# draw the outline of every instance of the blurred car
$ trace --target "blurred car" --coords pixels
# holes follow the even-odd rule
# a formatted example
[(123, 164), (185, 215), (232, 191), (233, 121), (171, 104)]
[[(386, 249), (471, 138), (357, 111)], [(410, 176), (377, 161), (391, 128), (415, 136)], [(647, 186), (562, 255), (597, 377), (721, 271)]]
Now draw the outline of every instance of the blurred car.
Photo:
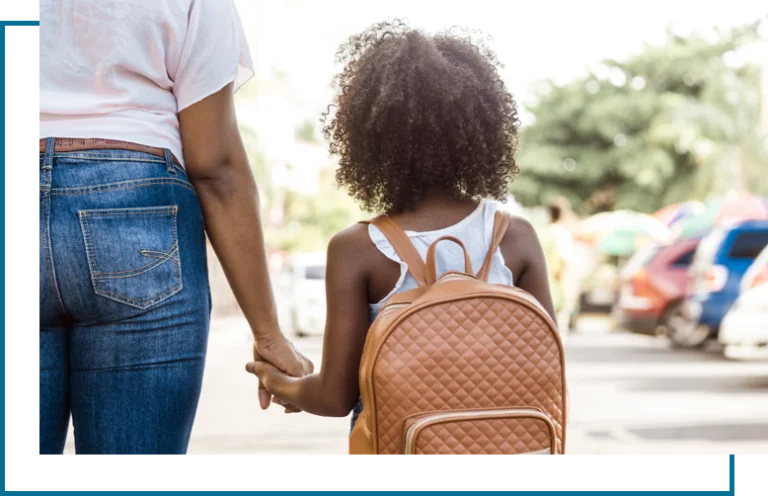
[(633, 332), (645, 334), (654, 334), (668, 329), (670, 323), (679, 317), (686, 288), (688, 271), (700, 239), (687, 239), (664, 245), (650, 245), (640, 248), (628, 261), (621, 274), (622, 285), (619, 299), (614, 309), (614, 320), (618, 326)]
[(578, 309), (578, 314), (588, 314), (593, 313), (610, 314), (618, 296), (619, 280), (619, 273), (617, 267), (609, 263), (602, 263), (597, 265), (594, 271), (585, 279), (581, 282), (581, 291), (579, 296)]
[(761, 252), (768, 244), (768, 220), (750, 220), (714, 230), (702, 240), (697, 250), (690, 268), (685, 302), (682, 310), (682, 318), (671, 324), (669, 336), (675, 345), (689, 348), (701, 346), (711, 337), (716, 337), (724, 317), (738, 297), (743, 276)]
[(761, 284), (768, 282), (768, 245), (758, 256), (753, 263), (745, 273), (741, 283), (740, 292), (744, 293), (750, 289), (756, 287)]
[(292, 256), (287, 263), (287, 268), (289, 275), (289, 289), (291, 326), (295, 335), (301, 337), (312, 335), (322, 335), (324, 332), (326, 316), (326, 300), (325, 287), (326, 257), (325, 253), (306, 253)]
[(768, 282), (762, 282), (748, 289), (740, 295), (722, 321), (718, 339), (720, 343), (724, 345), (724, 355), (729, 358), (737, 359), (758, 358), (768, 358)]

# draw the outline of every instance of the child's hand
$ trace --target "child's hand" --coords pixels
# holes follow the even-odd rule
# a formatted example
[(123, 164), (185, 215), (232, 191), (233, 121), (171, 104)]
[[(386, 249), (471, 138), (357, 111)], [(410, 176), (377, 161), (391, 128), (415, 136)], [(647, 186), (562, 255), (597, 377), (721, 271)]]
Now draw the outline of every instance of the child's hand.
[(291, 413), (299, 413), (303, 411), (295, 406), (277, 397), (273, 397), (272, 402), (284, 408), (284, 413), (288, 414)]
[(246, 370), (251, 373), (257, 376), (261, 385), (274, 396), (272, 402), (284, 407), (286, 413), (294, 413), (302, 411), (289, 402), (282, 398), (288, 391), (296, 379), (283, 372), (271, 364), (265, 361), (258, 360), (250, 362), (246, 365)]
[[(259, 340), (254, 343), (253, 352), (254, 361), (258, 361), (265, 360), (276, 365), (280, 370), (284, 370), (290, 375), (297, 377), (301, 377), (313, 372), (314, 367), (311, 361), (298, 351), (291, 342), (281, 336), (272, 340)], [(270, 406), (271, 395), (261, 382), (259, 384), (259, 400), (262, 409), (266, 409)]]

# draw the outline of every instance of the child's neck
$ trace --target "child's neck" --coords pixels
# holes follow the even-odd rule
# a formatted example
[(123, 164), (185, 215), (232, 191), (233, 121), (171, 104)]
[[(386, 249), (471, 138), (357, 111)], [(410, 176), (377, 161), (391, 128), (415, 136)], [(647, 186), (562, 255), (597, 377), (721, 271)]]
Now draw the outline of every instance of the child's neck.
[(440, 229), (454, 225), (465, 218), (477, 208), (479, 202), (472, 200), (455, 201), (443, 196), (431, 195), (421, 200), (417, 206), (412, 210), (391, 216), (403, 229), (415, 231), (428, 231)]

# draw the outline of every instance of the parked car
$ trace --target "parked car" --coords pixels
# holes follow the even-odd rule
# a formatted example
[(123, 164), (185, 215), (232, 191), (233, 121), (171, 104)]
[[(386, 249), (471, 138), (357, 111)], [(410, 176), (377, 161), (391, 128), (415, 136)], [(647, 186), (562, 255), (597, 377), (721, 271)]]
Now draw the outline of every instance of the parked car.
[(666, 332), (671, 322), (679, 318), (686, 288), (688, 271), (700, 239), (687, 239), (664, 245), (651, 245), (640, 248), (627, 263), (621, 274), (621, 290), (618, 302), (614, 308), (614, 319), (618, 326), (633, 332), (652, 335), (661, 332)]
[(745, 273), (741, 283), (740, 292), (744, 293), (750, 289), (756, 287), (761, 284), (768, 282), (768, 247), (766, 247), (758, 256), (753, 263)]
[(324, 253), (306, 253), (292, 256), (287, 265), (290, 276), (290, 307), (291, 324), (294, 334), (299, 337), (310, 335), (322, 335), (324, 332), (326, 316), (325, 277), (326, 267), (326, 257)]
[(613, 306), (617, 298), (619, 283), (618, 270), (616, 266), (609, 263), (599, 263), (589, 276), (582, 281), (578, 305), (578, 314), (590, 314), (595, 313), (610, 314)]
[(729, 358), (736, 359), (761, 358), (768, 358), (768, 282), (763, 282), (757, 286), (751, 287), (741, 294), (723, 319), (718, 337), (719, 342), (724, 345), (724, 355)]
[(716, 337), (724, 317), (738, 297), (743, 276), (763, 249), (768, 245), (768, 220), (750, 220), (714, 230), (702, 240), (697, 250), (690, 268), (685, 302), (682, 310), (682, 317), (670, 327), (670, 338), (675, 345), (686, 347), (698, 347), (704, 344), (709, 338)]

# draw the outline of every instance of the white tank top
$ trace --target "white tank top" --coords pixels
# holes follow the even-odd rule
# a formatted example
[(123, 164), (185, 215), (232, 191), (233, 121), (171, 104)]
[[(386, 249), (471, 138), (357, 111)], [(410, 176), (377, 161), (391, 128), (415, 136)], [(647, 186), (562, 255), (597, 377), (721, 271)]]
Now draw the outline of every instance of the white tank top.
[[(450, 235), (458, 238), (463, 242), (470, 257), (473, 269), (477, 271), (482, 266), (489, 248), (493, 231), (495, 213), (502, 204), (492, 201), (483, 201), (472, 213), (456, 224), (442, 229), (423, 232), (405, 231), (409, 238), (420, 255), (424, 260), (431, 244), (441, 236)], [(370, 305), (371, 321), (376, 317), (389, 298), (394, 295), (418, 287), (417, 283), (408, 271), (408, 266), (398, 255), (380, 229), (369, 223), (369, 235), (378, 250), (388, 258), (400, 264), (400, 276), (394, 288), (387, 296), (377, 303)], [(438, 276), (451, 270), (464, 271), (464, 257), (459, 246), (448, 241), (440, 243), (436, 251), (436, 267)], [(499, 248), (494, 253), (488, 281), (493, 284), (513, 285), (513, 276), (506, 264)]]

